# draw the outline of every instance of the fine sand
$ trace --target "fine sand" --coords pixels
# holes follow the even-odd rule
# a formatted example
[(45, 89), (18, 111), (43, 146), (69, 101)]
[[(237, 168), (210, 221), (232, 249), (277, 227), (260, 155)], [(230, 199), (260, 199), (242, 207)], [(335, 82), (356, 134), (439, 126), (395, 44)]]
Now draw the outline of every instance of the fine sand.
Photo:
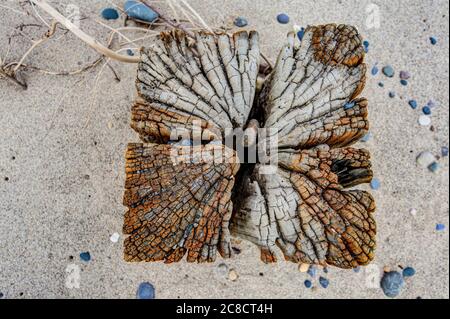
[[(362, 188), (371, 191), (377, 203), (378, 246), (374, 263), (358, 272), (329, 268), (328, 274), (318, 273), (331, 281), (325, 290), (313, 279), (314, 289), (306, 289), (303, 283), (309, 276), (298, 271), (297, 265), (282, 261), (271, 266), (261, 263), (257, 247), (243, 241), (239, 246), (243, 252), (229, 261), (218, 258), (215, 264), (189, 264), (185, 262), (169, 265), (158, 263), (127, 264), (122, 259), (122, 235), (116, 244), (109, 237), (121, 231), (125, 209), (122, 203), (124, 179), (124, 153), (127, 143), (140, 141), (129, 125), (131, 104), (135, 95), (134, 79), (137, 65), (110, 62), (122, 81), (116, 82), (110, 68), (101, 66), (75, 76), (53, 76), (34, 71), (21, 72), (29, 86), (27, 91), (0, 78), (0, 292), (4, 298), (134, 298), (139, 283), (147, 281), (155, 286), (157, 298), (386, 298), (377, 284), (385, 266), (393, 270), (408, 266), (415, 267), (416, 275), (408, 280), (399, 298), (449, 298), (449, 182), (448, 157), (439, 159), (441, 170), (434, 173), (416, 164), (416, 156), (424, 150), (440, 156), (442, 146), (448, 146), (449, 122), (449, 4), (446, 0), (375, 1), (380, 11), (380, 28), (367, 23), (371, 1), (335, 1), (191, 0), (190, 4), (212, 26), (231, 25), (236, 16), (247, 17), (250, 28), (260, 31), (263, 52), (274, 61), (286, 35), (296, 23), (302, 26), (335, 22), (355, 25), (369, 43), (367, 84), (363, 94), (369, 101), (372, 138), (361, 146), (371, 150), (374, 174), (381, 182), (380, 190), (372, 191), (365, 184)], [(95, 60), (98, 54), (69, 33), (59, 30), (56, 35), (29, 55), (25, 62), (48, 70), (75, 70)], [(13, 30), (22, 24), (39, 24), (39, 20), (23, 15), (16, 1), (0, 0), (0, 56), (8, 61), (18, 60), (32, 44), (27, 38), (39, 39), (46, 30), (32, 25), (23, 27), (23, 36)], [(51, 1), (63, 14), (69, 5), (79, 6), (82, 29), (102, 41), (106, 41), (108, 30), (94, 21), (103, 8), (111, 5), (108, 0), (85, 1)], [(432, 115), (433, 130), (418, 124), (421, 109), (430, 99), (436, 102)], [(380, 73), (373, 77), (369, 71), (376, 62), (380, 68), (389, 63), (397, 72), (391, 80)], [(220, 271), (219, 263), (224, 263), (240, 275), (235, 282)], [(401, 86), (398, 76), (400, 69), (412, 74), (408, 87)], [(73, 276), (80, 269), (80, 288), (67, 285), (67, 277)], [(276, 15), (281, 12), (289, 14), (292, 22), (288, 25), (277, 24)], [(80, 261), (79, 253), (90, 251), (93, 260), (87, 263)], [(418, 101), (420, 107), (413, 111), (407, 104), (412, 97)], [(123, 20), (102, 22), (114, 27), (122, 26)], [(438, 222), (447, 226), (443, 232), (434, 230)], [(430, 45), (429, 36), (435, 36), (439, 42), (434, 46)], [(388, 98), (389, 91), (396, 91), (396, 98)], [(413, 207), (417, 212), (415, 216), (409, 213)], [(377, 86), (381, 80), (385, 88)]]

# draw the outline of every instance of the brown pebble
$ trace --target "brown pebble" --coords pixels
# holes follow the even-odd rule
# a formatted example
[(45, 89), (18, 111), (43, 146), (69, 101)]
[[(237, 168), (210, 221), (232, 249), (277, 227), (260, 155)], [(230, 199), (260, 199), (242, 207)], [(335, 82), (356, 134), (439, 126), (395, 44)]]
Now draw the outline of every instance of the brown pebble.
[(299, 271), (303, 273), (307, 272), (309, 268), (309, 264), (303, 263), (301, 265), (300, 263), (298, 270), (299, 268)]

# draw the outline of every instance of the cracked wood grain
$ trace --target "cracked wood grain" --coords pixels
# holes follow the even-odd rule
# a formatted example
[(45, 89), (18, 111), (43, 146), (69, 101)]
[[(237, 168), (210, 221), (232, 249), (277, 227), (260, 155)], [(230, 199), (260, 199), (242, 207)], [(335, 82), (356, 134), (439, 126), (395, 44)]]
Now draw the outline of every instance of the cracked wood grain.
[[(143, 49), (136, 82), (138, 97), (132, 108), (132, 126), (145, 144), (130, 144), (126, 156), (126, 179), (124, 203), (128, 208), (125, 218), (125, 260), (130, 261), (153, 261), (178, 262), (185, 256), (188, 262), (213, 262), (218, 251), (224, 258), (231, 257), (230, 234), (249, 240), (260, 248), (262, 262), (276, 262), (280, 253), (287, 261), (351, 268), (367, 264), (374, 258), (376, 227), (374, 218), (375, 204), (370, 194), (364, 191), (346, 189), (372, 180), (372, 174), (369, 151), (350, 147), (368, 131), (368, 101), (359, 96), (365, 84), (364, 50), (357, 30), (351, 26), (331, 24), (306, 28), (302, 43), (298, 43), (294, 34), (289, 34), (272, 72), (260, 87), (259, 68), (259, 38), (256, 32), (240, 32), (233, 35), (196, 32), (194, 41), (190, 41), (182, 31), (164, 32), (150, 48)], [(224, 132), (229, 128), (242, 128), (253, 134), (245, 145), (256, 143), (256, 132), (259, 126), (272, 129), (278, 133), (277, 162), (269, 175), (263, 163), (243, 163), (234, 151), (221, 143)], [(195, 125), (208, 137), (203, 145), (182, 148), (181, 136), (192, 140)], [(193, 160), (210, 152), (212, 147), (219, 154), (227, 154), (224, 162)], [(173, 163), (174, 151), (181, 160)]]

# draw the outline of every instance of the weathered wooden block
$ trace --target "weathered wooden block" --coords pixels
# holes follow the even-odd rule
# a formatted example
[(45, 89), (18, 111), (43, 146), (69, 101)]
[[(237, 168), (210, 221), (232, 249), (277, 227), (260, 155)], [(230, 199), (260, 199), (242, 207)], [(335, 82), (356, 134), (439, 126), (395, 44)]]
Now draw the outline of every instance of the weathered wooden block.
[[(230, 233), (250, 241), (260, 247), (262, 261), (275, 262), (278, 247), (286, 259), (294, 262), (337, 266), (343, 268), (350, 268), (369, 263), (374, 257), (376, 227), (374, 218), (375, 204), (369, 193), (346, 188), (371, 181), (372, 175), (369, 151), (348, 147), (368, 132), (367, 100), (358, 97), (365, 84), (364, 50), (357, 30), (351, 26), (332, 24), (307, 28), (301, 43), (290, 33), (273, 70), (259, 90), (257, 85), (260, 62), (259, 41), (257, 32), (240, 32), (233, 35), (198, 32), (194, 41), (178, 30), (162, 34), (154, 45), (143, 50), (136, 83), (139, 96), (132, 109), (132, 126), (145, 144), (130, 144), (126, 156), (126, 179), (124, 203), (129, 209), (125, 215), (124, 233), (129, 235), (125, 240), (125, 260), (178, 262), (186, 255), (189, 262), (215, 261), (217, 250), (224, 257), (231, 257)], [(274, 151), (278, 160), (270, 174), (264, 173), (265, 162), (247, 163), (234, 148), (223, 141), (229, 130), (240, 128), (249, 132), (257, 131), (259, 125), (276, 133), (278, 142)], [(245, 144), (259, 143), (255, 134)], [(204, 140), (197, 144), (194, 137), (200, 133)]]

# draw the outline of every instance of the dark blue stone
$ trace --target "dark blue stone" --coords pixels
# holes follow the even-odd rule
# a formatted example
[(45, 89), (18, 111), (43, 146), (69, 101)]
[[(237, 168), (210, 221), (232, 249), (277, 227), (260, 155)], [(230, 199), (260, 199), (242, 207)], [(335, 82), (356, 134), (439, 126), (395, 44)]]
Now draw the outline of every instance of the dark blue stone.
[(407, 267), (402, 271), (403, 277), (410, 277), (414, 276), (416, 272), (414, 268), (410, 267)]
[(416, 100), (411, 100), (408, 102), (410, 106), (412, 109), (416, 109), (418, 105)]
[(389, 97), (392, 98), (393, 98), (397, 95), (396, 94), (394, 91), (390, 91), (389, 93)]
[(290, 20), (289, 16), (287, 14), (283, 13), (282, 13), (277, 16), (277, 21), (281, 24), (288, 24)]
[(399, 82), (404, 86), (407, 86), (408, 85), (408, 81), (403, 79)]
[(422, 110), (425, 115), (429, 115), (431, 114), (431, 110), (430, 107), (426, 106), (422, 108)]
[(305, 33), (305, 28), (302, 27), (300, 30), (301, 31), (298, 31), (297, 35), (299, 40), (302, 41)]
[(319, 279), (319, 282), (322, 287), (326, 289), (327, 288), (329, 284), (329, 280), (321, 276)]
[(248, 25), (248, 22), (246, 18), (242, 17), (237, 17), (234, 21), (235, 26), (240, 27), (244, 27)]
[(130, 56), (134, 56), (134, 53), (132, 49), (128, 49), (127, 52), (128, 55)]
[(444, 231), (445, 229), (445, 225), (443, 224), (437, 224), (436, 226), (436, 230), (439, 231)]
[(437, 43), (437, 39), (434, 37), (430, 37), (430, 42), (432, 45), (436, 45)]
[(378, 85), (380, 87), (384, 87), (384, 83), (383, 82), (379, 82)]
[(310, 280), (306, 280), (305, 279), (304, 284), (306, 288), (311, 288), (312, 286), (312, 282)]
[(441, 147), (441, 156), (443, 157), (447, 157), (449, 154), (449, 148), (445, 146)]
[(89, 262), (91, 260), (91, 256), (89, 252), (84, 252), (80, 253), (80, 258), (82, 261)]
[(119, 15), (116, 9), (112, 8), (105, 8), (102, 12), (101, 14), (104, 19), (109, 20), (115, 20), (119, 18)]
[(368, 48), (369, 46), (369, 41), (365, 40), (364, 42), (363, 40), (363, 44), (365, 48)]
[(153, 22), (158, 18), (158, 14), (148, 7), (142, 3), (138, 1), (137, 1), (130, 0), (125, 2), (124, 7), (125, 12), (129, 17), (148, 22)]
[(139, 285), (137, 293), (137, 299), (155, 299), (155, 290), (153, 285), (152, 284), (147, 282), (144, 282)]
[(390, 271), (392, 272), (385, 272), (381, 280), (381, 287), (385, 295), (389, 297), (393, 298), (399, 295), (400, 292), (404, 285), (404, 281), (403, 277), (399, 272), (395, 271)]

